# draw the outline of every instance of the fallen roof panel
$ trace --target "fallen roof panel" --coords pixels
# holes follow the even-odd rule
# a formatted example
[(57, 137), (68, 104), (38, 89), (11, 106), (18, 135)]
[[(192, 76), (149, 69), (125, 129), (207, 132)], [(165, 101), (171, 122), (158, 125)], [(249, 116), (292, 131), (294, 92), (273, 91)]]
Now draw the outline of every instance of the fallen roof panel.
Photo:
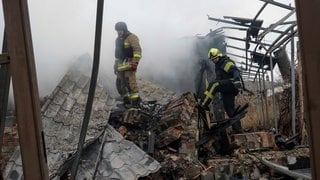
[[(90, 56), (82, 56), (76, 61), (63, 78), (53, 92), (48, 98), (42, 107), (42, 119), (44, 131), (49, 171), (50, 178), (56, 178), (62, 175), (70, 165), (77, 148), (83, 116), (85, 109), (89, 87), (90, 73)], [(115, 100), (108, 95), (105, 87), (98, 82), (95, 93), (95, 97), (92, 109), (91, 117), (85, 141), (85, 147), (95, 142), (103, 133), (106, 127), (109, 131), (111, 137), (118, 137), (113, 146), (107, 146), (104, 154), (105, 158), (104, 162), (108, 159), (118, 167), (109, 166), (115, 169), (119, 177), (126, 177), (127, 172), (131, 171), (133, 175), (137, 177), (143, 176), (151, 172), (157, 171), (160, 167), (159, 163), (150, 157), (136, 146), (129, 142), (123, 140), (115, 130), (108, 126), (108, 121), (111, 110), (116, 104)], [(5, 179), (23, 179), (23, 175), (21, 157), (19, 147), (16, 151), (8, 163), (4, 172)], [(142, 167), (146, 169), (145, 173), (134, 170), (137, 161), (133, 158), (129, 158), (126, 162), (126, 166), (120, 166), (120, 161), (116, 161), (123, 153), (130, 154), (134, 154), (140, 152), (142, 158), (139, 162)], [(120, 148), (118, 153), (111, 153), (118, 151), (114, 149), (118, 143)], [(99, 172), (104, 175), (109, 172), (100, 170)], [(112, 154), (109, 155), (107, 150)], [(127, 167), (126, 171), (123, 167)], [(107, 141), (111, 139), (109, 137)]]

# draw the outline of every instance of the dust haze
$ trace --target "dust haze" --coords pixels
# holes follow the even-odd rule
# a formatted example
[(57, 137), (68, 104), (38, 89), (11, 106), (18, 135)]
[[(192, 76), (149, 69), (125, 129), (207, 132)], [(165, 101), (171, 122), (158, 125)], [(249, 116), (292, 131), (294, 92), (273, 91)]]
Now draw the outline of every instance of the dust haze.
[[(130, 31), (139, 37), (142, 48), (142, 57), (138, 69), (138, 77), (149, 79), (179, 93), (187, 91), (194, 91), (193, 82), (194, 75), (198, 68), (194, 66), (196, 59), (191, 52), (192, 46), (186, 39), (196, 35), (206, 35), (209, 31), (227, 25), (208, 20), (207, 14), (218, 19), (224, 16), (234, 16), (248, 18), (253, 18), (265, 2), (254, 0), (226, 0), (222, 1), (202, 0), (195, 1), (191, 0), (109, 0), (104, 2), (104, 10), (100, 65), (101, 80), (113, 89), (115, 78), (113, 71), (115, 39), (117, 35), (114, 29), (114, 24), (119, 21), (126, 22)], [(42, 97), (51, 93), (66, 72), (69, 66), (84, 54), (93, 55), (96, 9), (97, 1), (89, 0), (29, 0), (29, 11), (38, 79), (39, 92)], [(263, 24), (264, 28), (289, 12), (274, 6), (270, 5), (270, 9), (260, 16), (266, 18)], [(293, 3), (289, 0), (280, 2), (286, 4)], [(1, 21), (1, 30), (3, 35), (3, 21)], [(238, 34), (241, 38), (246, 35)], [(271, 20), (270, 11), (273, 15)]]

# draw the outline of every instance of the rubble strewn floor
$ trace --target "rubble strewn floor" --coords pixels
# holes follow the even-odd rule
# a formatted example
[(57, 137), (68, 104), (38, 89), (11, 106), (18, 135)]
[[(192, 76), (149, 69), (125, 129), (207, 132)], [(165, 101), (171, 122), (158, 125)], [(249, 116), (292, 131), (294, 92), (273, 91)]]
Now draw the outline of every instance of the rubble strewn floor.
[[(216, 154), (211, 144), (213, 141), (206, 143), (212, 148), (201, 152), (195, 145), (199, 136), (198, 113), (195, 107), (196, 101), (191, 93), (186, 93), (177, 98), (173, 99), (167, 104), (162, 106), (155, 111), (140, 109), (127, 109), (122, 115), (117, 113), (116, 120), (111, 116), (110, 120), (112, 125), (127, 139), (132, 141), (138, 145), (161, 163), (161, 167), (158, 178), (167, 179), (208, 179), (212, 178), (219, 179), (270, 179), (285, 178), (290, 179), (290, 177), (273, 169), (266, 166), (263, 162), (263, 160), (286, 166), (288, 165), (288, 157), (294, 158), (309, 157), (309, 148), (299, 148), (281, 151), (277, 148), (273, 139), (275, 135), (271, 132), (254, 132), (235, 135), (232, 141), (238, 140), (239, 146), (232, 155), (223, 156)], [(153, 115), (157, 121), (153, 126), (157, 126), (151, 130), (155, 132), (154, 140), (154, 151), (150, 151), (150, 129), (148, 124), (151, 123)], [(307, 168), (308, 163), (302, 167)], [(311, 177), (309, 173), (306, 177)]]
[[(232, 137), (231, 140), (237, 142), (240, 147), (228, 156), (217, 155), (210, 141), (205, 145), (209, 147), (205, 151), (195, 145), (201, 135), (203, 126), (199, 122), (199, 113), (196, 107), (196, 101), (192, 93), (188, 92), (180, 96), (148, 80), (139, 79), (138, 83), (143, 101), (139, 107), (125, 108), (117, 101), (109, 96), (105, 87), (99, 84), (97, 86), (94, 104), (85, 143), (86, 148), (81, 159), (77, 179), (91, 179), (95, 173), (97, 179), (138, 179), (143, 177), (148, 179), (264, 179), (291, 178), (267, 166), (265, 162), (272, 162), (288, 167), (290, 159), (301, 159), (302, 165), (295, 165), (305, 168), (308, 163), (303, 161), (309, 157), (309, 148), (298, 148), (280, 151), (274, 148), (273, 134), (269, 132), (251, 132)], [(51, 95), (47, 99), (42, 107), (42, 113), (50, 177), (54, 179), (66, 178), (76, 149), (86, 102), (89, 84), (89, 77), (87, 71), (83, 72), (83, 67), (89, 67), (84, 65), (78, 69), (73, 69), (67, 73)], [(7, 178), (22, 179), (22, 166), (19, 146), (8, 163), (3, 175)]]

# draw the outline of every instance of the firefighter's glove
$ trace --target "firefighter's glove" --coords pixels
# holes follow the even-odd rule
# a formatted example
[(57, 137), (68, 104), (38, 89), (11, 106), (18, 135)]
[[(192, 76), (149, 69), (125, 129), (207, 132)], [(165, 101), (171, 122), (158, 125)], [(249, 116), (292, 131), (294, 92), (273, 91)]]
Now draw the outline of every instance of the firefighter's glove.
[(241, 81), (233, 81), (234, 86), (239, 89), (242, 89), (243, 87)]
[(127, 64), (123, 64), (117, 67), (117, 71), (121, 71), (119, 72), (124, 71), (133, 71), (137, 69), (138, 64), (136, 63), (125, 63)]

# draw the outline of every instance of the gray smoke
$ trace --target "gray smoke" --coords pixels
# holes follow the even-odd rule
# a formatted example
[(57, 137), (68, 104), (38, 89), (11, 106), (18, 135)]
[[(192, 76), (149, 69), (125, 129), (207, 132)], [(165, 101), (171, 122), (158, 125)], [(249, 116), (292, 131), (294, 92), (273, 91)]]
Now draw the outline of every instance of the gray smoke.
[[(191, 82), (195, 70), (194, 65), (195, 59), (191, 52), (191, 45), (185, 42), (182, 37), (191, 37), (197, 34), (205, 35), (211, 30), (226, 25), (206, 19), (208, 15), (218, 18), (225, 16), (238, 16), (252, 19), (264, 3), (256, 0), (248, 0), (244, 1), (234, 0), (219, 1), (205, 0), (198, 1), (190, 0), (153, 0), (107, 0), (104, 5), (103, 33), (101, 51), (100, 72), (107, 77), (103, 79), (109, 86), (114, 86), (115, 75), (113, 73), (114, 51), (114, 42), (116, 35), (114, 24), (118, 21), (127, 21), (128, 29), (139, 36), (143, 52), (143, 57), (139, 65), (138, 76), (148, 78), (180, 93), (188, 90), (193, 91), (192, 85), (185, 82)], [(96, 11), (96, 1), (88, 0), (28, 0), (31, 26), (39, 89), (41, 97), (50, 94), (72, 63), (81, 55), (88, 54), (92, 57), (93, 53)], [(270, 5), (268, 10), (260, 16), (265, 19), (265, 26), (275, 21), (271, 17), (280, 17), (288, 12)], [(281, 3), (293, 3), (293, 0), (286, 0)], [(0, 30), (3, 30), (3, 21), (0, 22)], [(245, 37), (242, 33), (238, 37)], [(269, 17), (271, 11), (273, 16)], [(0, 31), (1, 43), (2, 36)]]

